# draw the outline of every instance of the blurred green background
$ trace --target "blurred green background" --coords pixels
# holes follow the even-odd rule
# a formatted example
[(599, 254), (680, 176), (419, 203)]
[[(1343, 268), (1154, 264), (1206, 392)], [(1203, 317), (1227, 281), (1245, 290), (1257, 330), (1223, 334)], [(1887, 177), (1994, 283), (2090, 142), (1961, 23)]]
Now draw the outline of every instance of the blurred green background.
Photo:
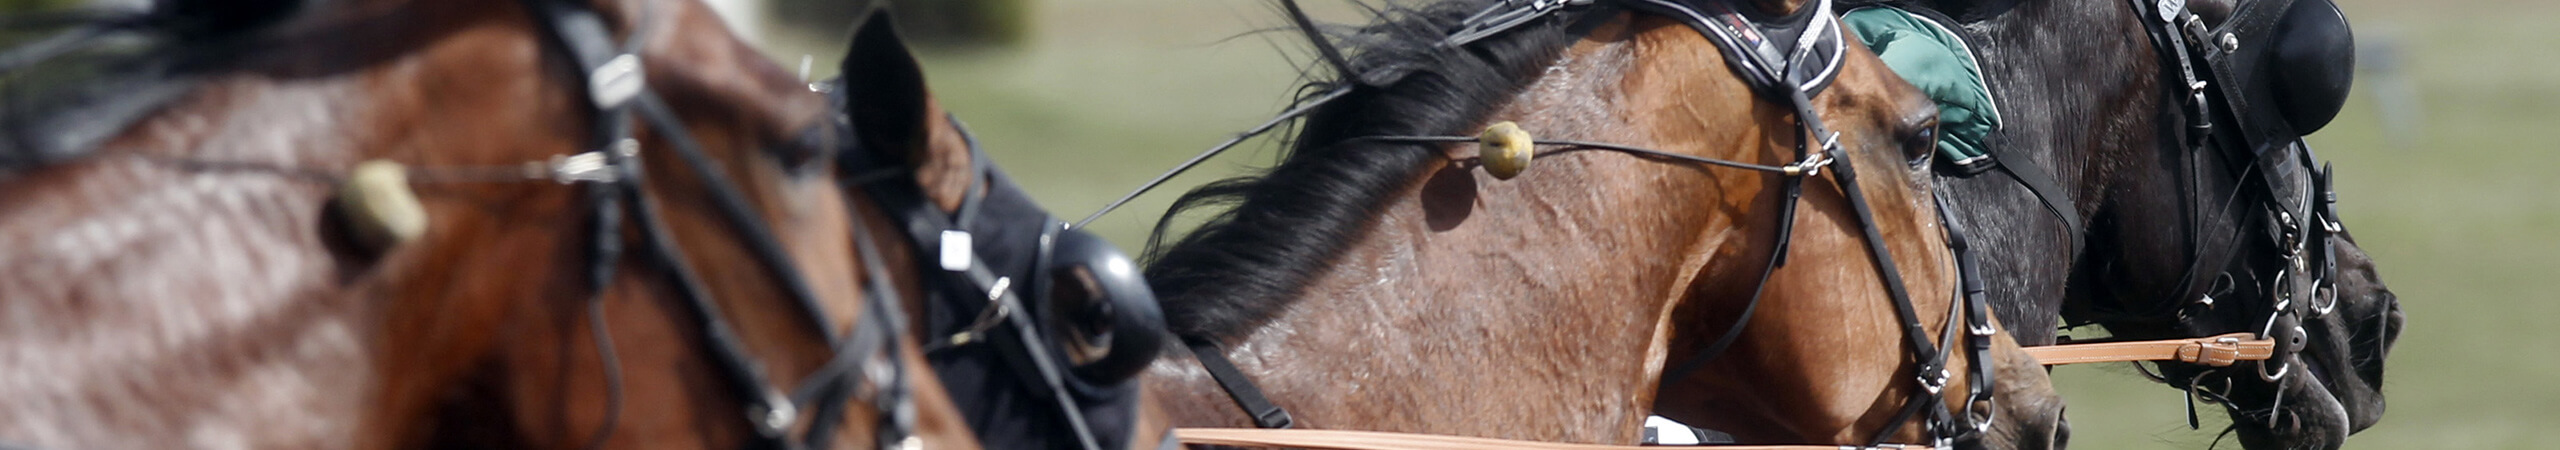
[[(2560, 38), (2550, 31), (2560, 20), (2560, 3), (2545, 0), (2339, 1), (2355, 25), (2372, 70), (2359, 75), (2356, 96), (2336, 122), (2311, 139), (2323, 157), (2336, 162), (2344, 219), (2404, 303), (2409, 321), (2387, 370), (2388, 413), (2379, 425), (2348, 440), (2352, 449), (2542, 447), (2550, 443), (2541, 431), (2560, 422), (2560, 297), (2560, 273), (2549, 259), (2560, 247), (2560, 153), (2544, 134), (2560, 129)], [(1009, 46), (929, 47), (922, 51), (936, 94), (979, 132), (996, 160), (1060, 216), (1078, 218), (1172, 164), (1278, 111), (1293, 91), (1306, 45), (1289, 34), (1263, 32), (1286, 24), (1268, 0), (1023, 0), (1022, 38)], [(2061, 368), (2056, 381), (2066, 392), (2079, 449), (2199, 449), (2209, 446), (2222, 425), (2219, 410), (2208, 410), (2204, 432), (2186, 429), (2180, 392), (2142, 380), (2122, 364)], [(1189, 186), (1267, 163), (1275, 153), (1267, 141), (1214, 161), (1099, 223), (1096, 228), (1127, 248), (1136, 248), (1171, 198)], [(776, 28), (766, 45), (777, 59), (795, 63), (803, 54), (831, 64), (842, 44), (837, 26)], [(1338, 6), (1317, 15), (1339, 21), (1354, 18)], [(1342, 3), (1314, 0), (1311, 7)]]
[[(2548, 258), (2560, 252), (2560, 152), (2543, 134), (2560, 129), (2560, 35), (2560, 3), (2548, 0), (2338, 1), (2354, 22), (2368, 65), (2344, 114), (2311, 140), (2322, 156), (2336, 163), (2344, 218), (2406, 307), (2408, 325), (2388, 367), (2389, 412), (2379, 425), (2349, 440), (2352, 449), (2548, 447), (2539, 431), (2560, 422), (2560, 306), (2560, 276)], [(912, 32), (927, 34), (921, 53), (937, 96), (978, 132), (996, 161), (1061, 217), (1078, 218), (1189, 155), (1277, 112), (1294, 91), (1307, 46), (1291, 34), (1263, 32), (1286, 24), (1270, 0), (898, 0)], [(2208, 411), (2204, 432), (2186, 429), (2180, 392), (2139, 379), (2124, 365), (2064, 367), (2055, 376), (2070, 400), (2075, 445), (2096, 449), (2195, 449), (2208, 447), (2222, 425), (2218, 411)], [(829, 76), (843, 49), (845, 1), (776, 0), (759, 40), (769, 54), (789, 67), (813, 58), (814, 77)], [(1276, 152), (1265, 140), (1213, 161), (1098, 223), (1094, 228), (1134, 252), (1173, 196), (1191, 186), (1267, 163)], [(1322, 19), (1351, 20), (1343, 0), (1309, 0)], [(0, 10), (67, 4), (77, 0), (0, 0)]]

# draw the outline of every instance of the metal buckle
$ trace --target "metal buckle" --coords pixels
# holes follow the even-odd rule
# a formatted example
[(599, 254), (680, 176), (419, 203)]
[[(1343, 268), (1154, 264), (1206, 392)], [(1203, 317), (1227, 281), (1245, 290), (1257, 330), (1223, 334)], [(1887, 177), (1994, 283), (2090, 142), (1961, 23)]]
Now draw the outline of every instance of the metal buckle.
[(1993, 422), (1997, 420), (1999, 410), (1992, 405), (1992, 400), (1988, 398), (1969, 399), (1965, 408), (1965, 416), (1977, 433), (1984, 433), (1989, 430)]
[[(2200, 108), (2208, 105), (2206, 94), (2206, 90), (2210, 85), (2209, 81), (2198, 80), (2190, 84), (2189, 100), (2196, 106)], [(2203, 128), (2209, 128), (2211, 124), (2211, 120), (2202, 120)]]
[(1830, 156), (1830, 151), (1836, 148), (1839, 132), (1833, 132), (1822, 141), (1821, 151), (1810, 152), (1803, 160), (1780, 167), (1781, 173), (1787, 176), (1819, 176), (1821, 168), (1835, 162)]
[(979, 341), (985, 333), (992, 329), (1011, 313), (1011, 303), (1002, 301), (1003, 294), (1010, 288), (1010, 277), (999, 277), (992, 284), (987, 294), (989, 305), (969, 326), (949, 337), (949, 346), (956, 347), (970, 344)]
[(2271, 358), (2268, 360), (2263, 360), (2258, 362), (2256, 371), (2259, 377), (2264, 381), (2272, 383), (2281, 381), (2289, 374), (2291, 365), (2288, 361), (2277, 366), (2279, 367), (2273, 374), (2269, 374), (2266, 370), (2268, 365), (2275, 364), (2276, 358)]
[(938, 259), (939, 267), (947, 271), (962, 272), (970, 269), (974, 260), (973, 235), (965, 230), (946, 230), (941, 232)]
[(1462, 21), (1462, 27), (1453, 32), (1438, 45), (1445, 48), (1459, 47), (1503, 32), (1567, 6), (1582, 6), (1592, 4), (1596, 0), (1504, 0)]
[(2181, 20), (2171, 20), (2178, 23), (2191, 40), (2201, 42), (2206, 36), (2209, 30), (2198, 15), (2188, 13), (2176, 18)]
[(596, 67), (589, 75), (590, 98), (600, 110), (609, 110), (618, 108), (634, 98), (645, 88), (645, 81), (640, 61), (636, 55), (625, 53), (617, 56)]
[[(529, 179), (548, 180), (563, 184), (572, 184), (584, 182), (609, 183), (618, 181), (619, 175), (613, 170), (612, 163), (603, 149), (570, 155), (556, 155), (546, 161), (526, 163), (524, 176)], [(627, 138), (618, 142), (612, 148), (626, 158), (636, 157), (637, 140)]]
[(2315, 280), (2311, 306), (2312, 318), (2323, 317), (2332, 312), (2337, 305), (2337, 293), (2335, 287), (2327, 280)]
[(762, 401), (748, 406), (749, 420), (757, 425), (759, 434), (769, 437), (781, 436), (796, 422), (797, 410), (789, 398), (779, 391), (768, 391)]

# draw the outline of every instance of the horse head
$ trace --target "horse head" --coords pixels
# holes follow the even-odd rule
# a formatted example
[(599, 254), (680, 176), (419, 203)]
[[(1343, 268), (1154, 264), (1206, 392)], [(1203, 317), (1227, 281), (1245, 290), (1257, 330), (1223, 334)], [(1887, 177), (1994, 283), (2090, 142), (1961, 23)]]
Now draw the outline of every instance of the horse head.
[[(1815, 442), (1862, 445), (1877, 442), (1926, 442), (1932, 437), (1965, 437), (1956, 443), (1973, 448), (2061, 448), (2068, 439), (2060, 401), (2039, 364), (2005, 336), (1957, 337), (1966, 320), (1978, 320), (1975, 330), (1996, 327), (1982, 310), (1969, 311), (1945, 230), (1965, 224), (1943, 223), (1928, 181), (1937, 109), (1853, 40), (1841, 56), (1838, 79), (1812, 99), (1822, 121), (1832, 127), (1860, 170), (1868, 205), (1874, 205), (1874, 224), (1890, 247), (1890, 260), (1900, 262), (1900, 279), (1886, 278), (1861, 244), (1857, 215), (1841, 215), (1843, 192), (1815, 183), (1804, 195), (1815, 213), (1797, 219), (1768, 203), (1749, 210), (1745, 224), (1794, 219), (1794, 233), (1820, 232), (1787, 242), (1774, 261), (1770, 249), (1726, 248), (1718, 254), (1733, 257), (1705, 268), (1727, 271), (1770, 263), (1768, 274), (1700, 272), (1678, 312), (1658, 414), (1725, 432), (1745, 442)], [(1910, 405), (1933, 379), (1948, 395), (1939, 407), (1972, 429), (1950, 430)], [(1902, 315), (1916, 314), (1930, 337), (1919, 344), (1959, 350), (1973, 344), (1988, 345), (1988, 351), (1929, 355), (1897, 341), (1909, 340)], [(1687, 27), (1669, 27), (1658, 47), (1713, 46)], [(1686, 52), (1670, 59), (1697, 58), (1687, 72), (1712, 76), (1726, 63), (1711, 53)], [(1818, 6), (1761, 3), (1762, 16), (1781, 23), (1788, 13)], [(1893, 289), (1907, 289), (1911, 309), (1896, 311)], [(1783, 227), (1741, 236), (1781, 236)], [(1967, 402), (1958, 392), (1986, 394)], [(1976, 365), (1986, 366), (1982, 376), (1969, 375)], [(1948, 358), (1943, 366), (1927, 364), (1931, 358)], [(1938, 368), (1948, 371), (1935, 377), (1923, 372)], [(1971, 383), (1991, 383), (1977, 391)]]
[(994, 165), (962, 123), (930, 95), (923, 72), (883, 9), (874, 9), (859, 22), (842, 65), (843, 80), (822, 85), (839, 101), (853, 148), (865, 150), (839, 162), (852, 177), (842, 184), (849, 194), (869, 199), (888, 219), (864, 226), (885, 241), (908, 244), (895, 258), (910, 262), (924, 292), (909, 303), (916, 338), (924, 343), (929, 362), (981, 442), (1023, 448), (1154, 448), (1169, 435), (1147, 405), (1134, 377), (1162, 349), (1164, 325), (1153, 296), (1128, 257), (1096, 234), (1071, 228), (1048, 213)]
[[(1176, 206), (1235, 205), (1159, 251), (1148, 269), (1177, 333), (1193, 340), (1192, 351), (1229, 358), (1301, 426), (1624, 443), (1649, 411), (1734, 428), (1754, 442), (1924, 442), (1932, 437), (1893, 417), (1925, 392), (1960, 391), (1984, 384), (1936, 385), (1935, 355), (1948, 355), (1949, 370), (1993, 369), (1999, 401), (1934, 403), (1914, 408), (2010, 422), (1993, 445), (2039, 446), (2059, 439), (2060, 407), (2040, 366), (1987, 324), (1942, 326), (1959, 317), (1955, 269), (1925, 178), (1936, 112), (1925, 99), (1856, 46), (1826, 40), (1819, 59), (1781, 67), (1757, 58), (1751, 44), (1824, 34), (1831, 18), (1811, 11), (1746, 16), (1791, 18), (1789, 26), (1748, 30), (1749, 42), (1730, 46), (1705, 32), (1746, 40), (1742, 29), (1707, 30), (1666, 8), (1702, 2), (1449, 2), (1380, 11), (1380, 22), (1350, 33), (1345, 49), (1317, 46), (1341, 78), (1313, 84), (1290, 152), (1265, 173), (1209, 184), (1186, 195)], [(1181, 417), (1202, 425), (1264, 421), (1265, 411), (1238, 412), (1189, 362), (1172, 358), (1153, 371)], [(1664, 375), (1713, 345), (1757, 296), (1766, 303), (1730, 353), (1683, 375)], [(1912, 349), (1918, 345), (1981, 343), (1983, 358)], [(1933, 336), (1966, 328), (1983, 329), (1978, 338)], [(1790, 262), (1770, 273), (1779, 254)]]

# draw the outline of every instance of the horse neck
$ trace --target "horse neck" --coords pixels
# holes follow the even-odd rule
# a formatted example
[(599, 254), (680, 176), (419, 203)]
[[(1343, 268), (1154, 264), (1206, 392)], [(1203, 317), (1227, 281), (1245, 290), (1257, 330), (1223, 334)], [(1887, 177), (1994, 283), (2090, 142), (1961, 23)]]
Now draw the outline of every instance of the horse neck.
[[(2147, 34), (2131, 5), (2120, 2), (2012, 1), (1988, 0), (1979, 2), (1942, 2), (1936, 6), (1968, 21), (1955, 29), (1973, 44), (2004, 123), (1987, 144), (2048, 174), (2074, 203), (2083, 224), (2122, 209), (2122, 189), (2132, 185), (2128, 174), (2146, 173), (2136, 166), (2161, 164), (2158, 154), (2164, 131), (2162, 76)], [(2018, 182), (2005, 175), (1987, 173), (1970, 177), (1940, 177), (1939, 186), (1960, 221), (1970, 226), (1983, 273), (2012, 288), (1992, 289), (1993, 306), (2023, 345), (2051, 344), (2066, 295), (2087, 295), (2083, 290), (2065, 291), (2080, 264), (2056, 265), (2050, 261), (2070, 260), (2069, 243), (2075, 233), (2096, 241), (2090, 230), (2065, 230)]]
[[(149, 124), (101, 154), (0, 183), (0, 266), (0, 331), (0, 359), (28, 363), (0, 365), (0, 396), (17, 399), (0, 405), (0, 437), (48, 447), (178, 447), (233, 442), (276, 447), (322, 447), (351, 438), (372, 372), (365, 356), (372, 328), (370, 304), (343, 301), (347, 268), (322, 240), (320, 209), (330, 186), (260, 166), (301, 167), (335, 162), (334, 156), (282, 150), (328, 141), (330, 133), (299, 133), (333, 127), (346, 104), (327, 88), (266, 95), (246, 86), (209, 91), (197, 104), (238, 103), (243, 114), (210, 114)], [(238, 168), (212, 162), (195, 167), (163, 160), (185, 149), (199, 160), (239, 162)]]
[(349, 278), (362, 269), (334, 246), (322, 208), (333, 187), (332, 178), (377, 142), (353, 130), (370, 129), (383, 112), (368, 76), (318, 77), (242, 73), (208, 77), (194, 90), (80, 158), (49, 165), (0, 183), (0, 299), (0, 359), (42, 362), (0, 365), (0, 389), (0, 425), (0, 437), (48, 447), (181, 447), (186, 446), (335, 447), (356, 436), (376, 373), (369, 357), (379, 305), (360, 301), (366, 286)]

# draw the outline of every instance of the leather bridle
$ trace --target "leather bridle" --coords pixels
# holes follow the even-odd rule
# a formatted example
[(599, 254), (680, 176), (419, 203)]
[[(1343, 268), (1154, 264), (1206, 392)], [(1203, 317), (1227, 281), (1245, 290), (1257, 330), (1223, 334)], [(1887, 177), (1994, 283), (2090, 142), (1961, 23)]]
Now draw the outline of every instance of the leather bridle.
[[(2297, 301), (2315, 319), (2336, 307), (2337, 243), (2344, 229), (2338, 221), (2330, 169), (2321, 163), (2300, 135), (2326, 118), (2308, 119), (2315, 124), (2296, 124), (2264, 90), (2249, 83), (2265, 63), (2264, 49), (2276, 44), (2278, 28), (2298, 2), (2293, 0), (2242, 0), (2222, 24), (2210, 27), (2181, 0), (2128, 0), (2162, 62), (2165, 75), (2185, 91), (2173, 98), (2187, 126), (2178, 129), (2180, 151), (2187, 159), (2217, 156), (2240, 171), (2236, 191), (2257, 191), (2253, 198), (2279, 265), (2257, 288), (2267, 299), (2265, 318), (2253, 330), (2257, 339), (2277, 341), (2276, 353), (2254, 365), (2256, 377), (2272, 384), (2290, 375), (2292, 355), (2305, 345), (2305, 333), (2298, 323)], [(2173, 294), (2180, 296), (2174, 316), (2184, 323), (2193, 311), (2217, 307), (2215, 296), (2229, 293), (2238, 279), (2259, 280), (2247, 263), (2216, 273), (2212, 282), (2198, 283), (2207, 268), (2243, 260), (2239, 252), (2223, 252), (2224, 258), (2208, 258), (2204, 225), (2189, 223), (2186, 231), (2196, 246)], [(2207, 212), (2203, 198), (2195, 198), (2190, 213), (2199, 220), (2210, 212), (2232, 210), (2226, 202)], [(2165, 311), (2146, 314), (2110, 314), (2135, 319), (2169, 316)], [(2270, 409), (2281, 409), (2282, 399), (2280, 387)], [(2232, 233), (2246, 233), (2246, 219)], [(2200, 387), (2189, 381), (2191, 395)], [(2201, 190), (2193, 179), (2187, 188)], [(2191, 163), (2188, 176), (2197, 176)]]
[[(1105, 425), (1129, 423), (1126, 419), (1096, 420), (1094, 410), (1120, 415), (1135, 413), (1135, 386), (1126, 375), (1091, 375), (1057, 351), (1040, 321), (1052, 304), (1053, 269), (1078, 261), (1062, 260), (1060, 249), (1068, 239), (1100, 240), (1029, 206), (1005, 219), (1022, 219), (1024, 214), (1037, 215), (1036, 229), (1026, 242), (991, 242), (982, 239), (1005, 236), (1004, 225), (980, 219), (1001, 180), (974, 137), (955, 119), (947, 119), (967, 143), (973, 176), (956, 212), (946, 214), (928, 198), (908, 167), (881, 154), (842, 160), (847, 172), (861, 174), (844, 180), (846, 188), (860, 188), (892, 215), (921, 258), (939, 261), (925, 269), (929, 300), (970, 317), (954, 330), (927, 326), (932, 341), (923, 345), (939, 366), (944, 358), (993, 358), (995, 362), (972, 369), (1007, 369), (1022, 380), (1016, 387), (1029, 393), (1042, 407), (984, 411), (999, 405), (962, 405), (986, 416), (1033, 415), (1044, 417), (1033, 421), (1054, 423), (1059, 436), (988, 436), (993, 439), (1028, 439), (1077, 449), (1096, 450), (1126, 445), (1131, 431)], [(1161, 344), (1162, 323), (1151, 293), (1122, 291), (1104, 292), (1113, 312), (1107, 319), (1114, 336), (1107, 359), (1128, 358), (1151, 362)], [(1011, 273), (987, 258), (994, 250), (990, 244), (1018, 244), (1029, 249), (1030, 273)], [(1090, 273), (1097, 278), (1120, 277), (1119, 286), (1143, 288), (1131, 263), (1123, 273)], [(993, 353), (968, 353), (980, 348)]]
[[(638, 32), (628, 45), (617, 49), (596, 12), (565, 0), (523, 0), (555, 35), (588, 83), (598, 150), (565, 159), (585, 162), (591, 173), (558, 177), (588, 184), (597, 226), (592, 282), (601, 291), (623, 251), (620, 245), (621, 209), (627, 204), (644, 240), (639, 254), (672, 277), (690, 309), (728, 391), (746, 404), (743, 416), (755, 432), (746, 447), (765, 449), (826, 448), (850, 398), (861, 394), (878, 413), (875, 448), (915, 449), (915, 406), (910, 402), (908, 368), (898, 356), (898, 340), (909, 327), (880, 246), (853, 220), (855, 250), (864, 269), (864, 308), (849, 334), (839, 336), (769, 226), (754, 214), (742, 193), (692, 139), (670, 109), (645, 87), (638, 61)], [(1135, 386), (1123, 375), (1091, 375), (1126, 370), (1129, 361), (1152, 361), (1163, 325), (1133, 267), (1117, 272), (1097, 267), (1122, 256), (1091, 234), (1070, 230), (1054, 218), (1044, 219), (1034, 241), (992, 243), (1030, 248), (1033, 274), (1001, 275), (984, 258), (989, 251), (1016, 249), (972, 241), (973, 223), (998, 175), (976, 140), (956, 118), (944, 117), (967, 143), (973, 178), (957, 214), (944, 214), (927, 196), (900, 151), (868, 148), (861, 139), (848, 138), (835, 160), (841, 189), (861, 189), (888, 214), (921, 260), (939, 260), (940, 270), (924, 270), (925, 305), (975, 310), (979, 320), (962, 330), (923, 329), (938, 340), (927, 345), (930, 352), (983, 345), (993, 349), (999, 367), (1031, 375), (1022, 386), (1055, 407), (1044, 412), (1005, 408), (998, 415), (1039, 414), (1056, 420), (1078, 449), (1097, 450), (1129, 441), (1128, 431), (1090, 423), (1087, 410), (1135, 411)], [(661, 136), (702, 182), (727, 225), (744, 240), (751, 254), (771, 273), (810, 327), (829, 344), (833, 357), (789, 392), (768, 383), (756, 358), (746, 353), (679, 251), (642, 186), (639, 148), (630, 124), (636, 118)], [(1098, 285), (1114, 341), (1103, 361), (1084, 366), (1071, 365), (1050, 343), (1035, 317), (1045, 316), (1055, 269), (1081, 264)], [(850, 102), (837, 82), (811, 86), (839, 102)], [(981, 438), (1052, 443), (1060, 436), (985, 436)], [(838, 114), (835, 131), (855, 135), (850, 117)], [(1024, 199), (1008, 207), (1047, 217)], [(791, 427), (807, 421), (805, 435), (791, 439)], [(961, 405), (982, 412), (999, 405)], [(1078, 254), (1060, 254), (1079, 242)]]
[[(1763, 97), (1790, 106), (1799, 126), (1793, 163), (1777, 166), (1722, 160), (1599, 142), (1551, 140), (1524, 144), (1551, 148), (1536, 155), (1582, 150), (1612, 151), (1661, 161), (1767, 172), (1783, 177), (1776, 243), (1748, 302), (1724, 335), (1663, 375), (1662, 380), (1679, 380), (1729, 348), (1749, 321), (1775, 269), (1784, 265), (1805, 180), (1831, 166), (1834, 180), (1856, 214), (1871, 261), (1895, 307), (1908, 352), (1917, 364), (1914, 394), (1891, 422), (1876, 433), (1867, 446), (1879, 447), (1923, 410), (1928, 410), (1926, 433), (1935, 447), (1946, 447), (1959, 440), (1978, 438), (1989, 426), (1994, 385), (1989, 353), (1994, 333), (1979, 277), (1967, 270), (1939, 338), (1932, 340), (1921, 321), (1862, 190), (1857, 185), (1855, 168), (1833, 133), (1826, 128), (1810, 102), (1837, 77), (1846, 47), (1828, 0), (1816, 0), (1784, 18), (1774, 27), (1749, 18), (1720, 1), (1666, 0), (1615, 0), (1612, 6), (1675, 18), (1713, 40), (1731, 68)], [(1317, 43), (1318, 51), (1349, 79), (1234, 139), (1203, 152), (1079, 222), (1088, 223), (1147, 190), (1235, 144), (1347, 94), (1355, 86), (1386, 86), (1406, 74), (1388, 70), (1357, 72), (1344, 61), (1293, 2), (1284, 2), (1302, 31)], [(1597, 9), (1597, 0), (1500, 0), (1464, 22), (1439, 45), (1456, 48), (1567, 12)], [(1214, 340), (1193, 336), (1184, 339), (1202, 365), (1260, 428), (1288, 428), (1295, 422), (1286, 411), (1271, 402), (1251, 380), (1231, 363)], [(1949, 359), (1961, 328), (1972, 360), (1965, 418), (1953, 417), (1946, 407)], [(1476, 143), (1491, 149), (1506, 140), (1533, 142), (1515, 127), (1511, 138), (1450, 136), (1365, 136), (1345, 140), (1415, 144)], [(1949, 237), (1963, 266), (1970, 267), (1971, 256), (1964, 251), (1963, 234), (1950, 220)], [(1959, 315), (1967, 318), (1961, 327), (1954, 323)]]
[[(914, 410), (909, 400), (906, 368), (895, 351), (904, 316), (880, 255), (865, 233), (854, 231), (857, 252), (866, 271), (864, 309), (849, 333), (840, 334), (769, 225), (755, 213), (743, 192), (690, 135), (676, 113), (647, 87), (638, 53), (646, 34), (634, 27), (626, 44), (616, 45), (605, 20), (590, 7), (567, 0), (522, 0), (532, 17), (553, 35), (556, 46), (572, 63), (584, 85), (592, 120), (590, 151), (555, 160), (551, 180), (584, 185), (593, 225), (587, 285), (598, 298), (591, 301), (592, 323), (605, 361), (613, 411), (597, 433), (598, 442), (610, 432), (620, 407), (619, 371), (600, 312), (602, 292), (609, 286), (623, 257), (635, 255), (668, 277), (699, 333), (725, 391), (745, 405), (739, 417), (754, 431), (744, 446), (762, 449), (828, 448), (849, 398), (867, 384), (866, 399), (878, 412), (876, 448), (913, 448)], [(745, 347), (672, 236), (657, 203), (646, 192), (642, 165), (643, 149), (633, 131), (634, 120), (649, 127), (700, 181), (725, 223), (744, 241), (754, 259), (770, 273), (811, 332), (825, 340), (833, 355), (827, 363), (786, 392), (769, 380), (762, 364)], [(627, 218), (640, 238), (638, 248), (625, 249), (623, 226)], [(806, 434), (794, 439), (791, 430), (806, 421)]]

